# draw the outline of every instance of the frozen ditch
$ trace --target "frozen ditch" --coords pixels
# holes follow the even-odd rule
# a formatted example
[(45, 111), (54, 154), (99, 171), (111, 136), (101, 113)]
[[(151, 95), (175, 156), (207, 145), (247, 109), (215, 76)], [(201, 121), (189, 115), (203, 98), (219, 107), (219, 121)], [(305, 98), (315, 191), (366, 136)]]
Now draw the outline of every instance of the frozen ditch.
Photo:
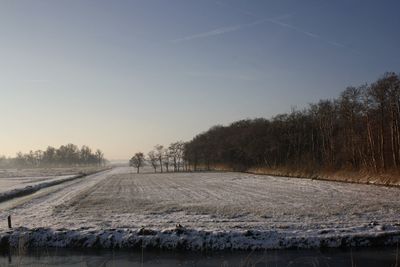
[[(400, 241), (400, 190), (396, 188), (296, 179), (237, 173), (192, 173), (136, 174), (129, 168), (116, 168), (110, 172), (93, 175), (62, 184), (56, 191), (1, 211), (0, 218), (1, 243), (15, 246), (22, 242), (28, 246), (69, 247), (101, 247), (105, 248), (128, 247), (136, 247), (197, 250), (202, 249), (220, 250), (227, 249), (263, 249), (299, 247), (303, 248), (383, 245), (395, 244)], [(6, 214), (12, 214), (16, 229), (9, 231), (6, 227)]]

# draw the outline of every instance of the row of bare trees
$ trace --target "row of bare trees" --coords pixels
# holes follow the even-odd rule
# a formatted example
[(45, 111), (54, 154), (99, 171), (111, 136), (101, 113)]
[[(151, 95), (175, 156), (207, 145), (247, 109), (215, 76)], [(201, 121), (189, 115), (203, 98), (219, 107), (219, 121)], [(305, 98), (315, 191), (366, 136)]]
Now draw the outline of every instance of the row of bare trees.
[(148, 152), (147, 157), (141, 152), (137, 152), (129, 161), (129, 165), (136, 168), (138, 173), (140, 172), (140, 168), (144, 166), (148, 163), (154, 170), (154, 172), (160, 171), (161, 172), (169, 172), (171, 171), (178, 172), (186, 169), (186, 166), (184, 158), (184, 153), (185, 143), (181, 141), (171, 143), (167, 148), (161, 145), (156, 145), (152, 151)]
[(49, 167), (72, 166), (83, 166), (96, 165), (100, 166), (105, 164), (106, 160), (102, 151), (98, 149), (94, 151), (89, 147), (84, 145), (80, 148), (73, 144), (66, 144), (68, 145), (63, 145), (57, 148), (50, 146), (45, 150), (30, 151), (29, 153), (17, 153), (15, 158), (0, 157), (0, 167), (4, 168), (9, 167)]
[(185, 145), (184, 156), (191, 168), (196, 169), (200, 166), (210, 167), (216, 164), (225, 164), (240, 170), (256, 166), (270, 168), (289, 168), (330, 169), (335, 170), (339, 169), (364, 170), (379, 172), (399, 170), (400, 164), (400, 76), (394, 73), (386, 73), (374, 83), (357, 87), (349, 87), (335, 100), (323, 100), (303, 110), (294, 110), (288, 114), (281, 114), (269, 120), (265, 119), (244, 120), (235, 122), (228, 126), (216, 126), (197, 136)]

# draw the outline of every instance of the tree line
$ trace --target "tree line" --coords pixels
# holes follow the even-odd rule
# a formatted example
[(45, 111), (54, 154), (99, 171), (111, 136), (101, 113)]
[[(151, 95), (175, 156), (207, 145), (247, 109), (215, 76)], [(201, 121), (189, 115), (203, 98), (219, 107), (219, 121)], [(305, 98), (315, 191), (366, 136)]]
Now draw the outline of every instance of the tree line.
[(347, 87), (337, 99), (319, 101), (301, 110), (293, 109), (290, 113), (278, 115), (270, 119), (259, 118), (237, 121), (227, 126), (216, 126), (196, 136), (184, 145), (184, 153), (183, 158), (190, 169), (196, 170), (200, 167), (210, 169), (217, 164), (224, 164), (238, 170), (244, 170), (252, 167), (277, 168), (297, 168), (313, 170), (336, 170), (340, 169), (359, 170), (366, 170), (375, 172), (398, 171), (400, 166), (400, 78), (398, 74), (392, 73), (387, 73), (371, 84), (366, 84), (356, 87)]
[(53, 167), (76, 166), (83, 166), (96, 165), (100, 166), (105, 164), (106, 160), (102, 151), (98, 149), (94, 151), (89, 147), (85, 145), (80, 148), (73, 144), (69, 144), (65, 145), (61, 145), (58, 149), (50, 146), (44, 151), (40, 150), (32, 151), (25, 153), (20, 152), (13, 158), (7, 158), (3, 156), (0, 157), (0, 167), (4, 168), (9, 167)]
[(172, 142), (167, 148), (162, 145), (156, 145), (153, 150), (147, 153), (146, 157), (143, 152), (139, 152), (135, 153), (129, 161), (129, 165), (137, 169), (137, 173), (139, 173), (141, 168), (147, 164), (151, 166), (156, 173), (158, 169), (161, 173), (164, 172), (171, 172), (169, 171), (177, 172), (187, 170), (187, 166), (184, 157), (184, 153), (185, 143), (182, 141)]

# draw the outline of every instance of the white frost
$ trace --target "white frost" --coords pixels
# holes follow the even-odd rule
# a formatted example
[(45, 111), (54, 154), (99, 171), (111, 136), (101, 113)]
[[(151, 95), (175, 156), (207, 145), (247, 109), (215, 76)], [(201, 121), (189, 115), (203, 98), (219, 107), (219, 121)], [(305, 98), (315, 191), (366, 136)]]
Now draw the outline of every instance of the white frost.
[[(3, 237), (9, 236), (13, 240), (18, 240), (25, 235), (30, 245), (37, 246), (77, 247), (81, 246), (118, 247), (151, 247), (197, 249), (254, 249), (300, 247), (331, 247), (356, 245), (361, 246), (377, 244), (394, 244), (399, 241), (400, 231), (400, 190), (396, 188), (266, 176), (237, 173), (193, 173), (135, 174), (131, 168), (116, 168), (109, 172), (101, 173), (48, 188), (46, 192), (12, 207), (1, 206), (0, 222), (4, 222), (0, 228)], [(19, 228), (7, 235), (6, 218), (8, 214), (12, 215), (14, 225)]]

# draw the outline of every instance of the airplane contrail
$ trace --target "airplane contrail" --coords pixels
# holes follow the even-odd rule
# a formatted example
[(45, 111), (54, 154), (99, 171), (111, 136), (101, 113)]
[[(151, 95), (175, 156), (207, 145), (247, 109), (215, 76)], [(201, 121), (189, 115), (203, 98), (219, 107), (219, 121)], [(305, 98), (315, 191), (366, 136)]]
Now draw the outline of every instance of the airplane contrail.
[[(353, 49), (341, 43), (323, 38), (321, 35), (307, 31), (295, 26), (279, 21), (279, 19), (285, 18), (294, 14), (292, 13), (293, 14), (288, 14), (280, 16), (274, 18), (266, 19), (266, 21), (279, 26), (284, 27), (305, 35), (312, 38), (316, 39), (329, 45), (350, 50), (358, 54), (359, 54), (359, 51)], [(242, 9), (234, 7), (228, 4), (218, 1), (217, 4), (226, 6), (230, 8), (234, 9), (248, 16), (250, 16), (256, 18), (260, 18), (259, 16), (247, 10)]]
[(262, 20), (258, 20), (248, 23), (241, 24), (230, 26), (217, 28), (213, 30), (200, 33), (191, 35), (184, 37), (172, 40), (170, 42), (177, 43), (203, 38), (215, 36), (223, 34), (240, 30), (244, 28), (245, 28), (257, 25), (263, 23), (267, 21), (267, 19), (260, 19)]
[(234, 9), (248, 16), (259, 19), (254, 22), (223, 27), (201, 33), (191, 35), (176, 39), (170, 41), (174, 43), (177, 43), (215, 36), (237, 31), (260, 24), (267, 22), (295, 31), (299, 33), (307, 36), (311, 38), (316, 39), (329, 45), (350, 50), (354, 52), (359, 53), (359, 52), (341, 43), (323, 38), (321, 35), (308, 31), (302, 29), (298, 27), (279, 21), (279, 19), (286, 18), (294, 14), (285, 14), (271, 18), (261, 18), (253, 13), (252, 12), (234, 7), (228, 4), (217, 1), (218, 5), (226, 6), (230, 8)]
[(334, 46), (342, 48), (346, 48), (350, 49), (343, 44), (338, 42), (327, 40), (321, 37), (320, 35), (307, 31), (301, 29), (292, 25), (278, 21), (273, 19), (270, 19), (266, 21), (268, 21), (272, 23), (283, 27), (288, 28), (297, 32), (308, 36), (315, 39), (319, 39), (321, 41), (331, 45)]

